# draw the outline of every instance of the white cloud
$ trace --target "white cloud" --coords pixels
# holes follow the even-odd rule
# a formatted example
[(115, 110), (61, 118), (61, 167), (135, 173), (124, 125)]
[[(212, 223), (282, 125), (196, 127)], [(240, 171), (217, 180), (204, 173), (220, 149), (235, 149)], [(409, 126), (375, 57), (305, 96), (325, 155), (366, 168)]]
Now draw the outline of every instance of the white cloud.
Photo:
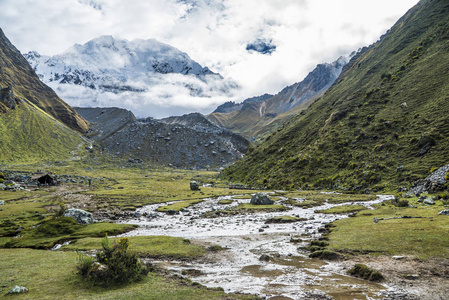
[[(176, 47), (201, 64), (226, 77), (231, 77), (242, 86), (240, 94), (230, 99), (240, 101), (244, 98), (269, 92), (276, 93), (286, 86), (303, 79), (316, 64), (330, 61), (377, 40), (401, 16), (419, 0), (383, 0), (362, 2), (354, 0), (202, 0), (49, 0), (41, 1), (19, 0), (1, 0), (0, 5), (0, 26), (11, 41), (23, 52), (34, 50), (49, 55), (60, 53), (76, 43), (83, 43), (101, 35), (111, 35), (132, 40), (138, 38), (153, 38)], [(181, 111), (185, 100), (200, 104), (191, 108), (201, 110), (210, 107), (219, 101), (228, 99), (215, 95), (202, 99), (190, 99), (183, 90), (176, 90), (169, 104), (165, 103), (164, 111), (170, 112), (170, 105), (176, 106), (173, 111)], [(259, 39), (271, 41), (277, 48), (271, 55), (264, 55), (246, 50), (246, 45)], [(164, 86), (146, 98), (156, 102), (165, 99), (154, 95), (164, 93)], [(145, 104), (150, 109), (150, 100), (145, 100)]]

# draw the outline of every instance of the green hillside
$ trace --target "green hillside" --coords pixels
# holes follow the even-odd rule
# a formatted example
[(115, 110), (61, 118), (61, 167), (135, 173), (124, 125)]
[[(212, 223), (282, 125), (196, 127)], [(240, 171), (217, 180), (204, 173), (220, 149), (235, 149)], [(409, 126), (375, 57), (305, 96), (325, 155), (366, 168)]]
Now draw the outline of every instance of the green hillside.
[(26, 163), (39, 162), (42, 160), (57, 160), (71, 157), (70, 151), (76, 148), (79, 144), (83, 142), (81, 135), (62, 124), (32, 104), (24, 102), (0, 117), (0, 134), (2, 138), (0, 140), (0, 164), (13, 163)]
[(30, 66), (17, 49), (13, 46), (0, 29), (0, 157), (0, 164), (15, 163), (29, 163), (44, 160), (50, 160), (68, 158), (70, 154), (83, 140), (79, 132), (87, 132), (88, 124), (77, 112), (58, 97), (53, 90), (41, 82)]
[[(13, 97), (19, 99), (25, 99), (32, 103), (71, 128), (81, 132), (86, 132), (88, 128), (88, 123), (71, 107), (58, 97), (54, 91), (46, 85), (42, 83), (29, 64), (19, 51), (11, 43), (0, 28), (0, 91), (9, 87), (13, 93)], [(0, 103), (0, 114), (7, 111), (6, 106)], [(2, 96), (0, 92), (0, 101)]]
[(351, 60), (336, 83), (322, 97), (268, 138), (249, 155), (224, 171), (222, 175), (230, 180), (274, 188), (320, 187), (362, 190), (368, 188), (375, 190), (390, 189), (399, 186), (408, 186), (416, 180), (427, 176), (431, 168), (449, 163), (449, 46), (449, 1), (422, 0), (394, 25), (384, 38)]

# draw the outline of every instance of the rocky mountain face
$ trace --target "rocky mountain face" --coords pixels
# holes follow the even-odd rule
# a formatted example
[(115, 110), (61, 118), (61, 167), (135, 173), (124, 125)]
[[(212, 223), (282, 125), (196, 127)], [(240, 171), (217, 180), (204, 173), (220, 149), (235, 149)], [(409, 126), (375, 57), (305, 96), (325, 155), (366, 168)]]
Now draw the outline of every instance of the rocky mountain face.
[(247, 140), (240, 136), (213, 124), (200, 114), (196, 113), (177, 117), (172, 117), (160, 120), (151, 118), (141, 119), (136, 119), (130, 111), (117, 108), (78, 108), (78, 112), (93, 124), (88, 134), (102, 150), (102, 152), (114, 156), (126, 158), (134, 162), (140, 162), (144, 161), (164, 165), (168, 165), (179, 168), (201, 169), (208, 168), (219, 168), (227, 165), (242, 157), (248, 151), (250, 144)]
[[(80, 106), (115, 106), (119, 104), (125, 108), (131, 108), (140, 113), (136, 107), (143, 107), (146, 102), (171, 104), (171, 99), (181, 95), (194, 98), (208, 97), (229, 94), (238, 87), (234, 82), (228, 80), (195, 62), (185, 53), (171, 46), (159, 42), (153, 39), (128, 41), (124, 39), (117, 39), (110, 36), (101, 36), (82, 45), (77, 44), (61, 54), (50, 57), (34, 52), (23, 54), (41, 79), (55, 89), (61, 97), (73, 105)], [(141, 115), (149, 115), (141, 111)], [(128, 101), (122, 101), (125, 96)]]
[(240, 103), (237, 103), (233, 101), (229, 101), (217, 107), (212, 113), (212, 114), (217, 113), (230, 113), (236, 111), (243, 109), (242, 108), (245, 104), (261, 102), (273, 97), (273, 95), (269, 94), (265, 94), (263, 95), (249, 98)]
[(319, 64), (313, 71), (309, 73), (303, 81), (294, 84), (285, 88), (279, 93), (273, 96), (266, 94), (258, 97), (250, 98), (240, 103), (227, 102), (220, 106), (211, 114), (207, 116), (209, 120), (220, 126), (227, 128), (237, 133), (241, 134), (245, 137), (254, 141), (259, 141), (275, 130), (294, 115), (299, 112), (311, 102), (322, 96), (327, 89), (333, 84), (340, 74), (344, 66), (347, 62), (347, 58), (341, 57), (332, 63)]
[(28, 63), (21, 54), (11, 43), (0, 28), (0, 112), (4, 113), (13, 108), (20, 102), (26, 101), (38, 107), (50, 115), (71, 128), (80, 132), (86, 131), (88, 126), (87, 122), (76, 113), (72, 108), (59, 98), (53, 90), (40, 81), (38, 77)]
[(304, 187), (357, 190), (379, 190), (410, 186), (417, 180), (426, 177), (432, 168), (447, 165), (449, 154), (449, 124), (447, 120), (449, 79), (449, 2), (440, 0), (422, 0), (399, 20), (383, 38), (351, 59), (334, 85), (329, 88), (323, 96), (312, 104), (302, 113), (295, 117), (278, 132), (271, 135), (249, 155), (224, 171), (222, 175), (229, 179), (242, 181), (252, 185), (295, 188)]

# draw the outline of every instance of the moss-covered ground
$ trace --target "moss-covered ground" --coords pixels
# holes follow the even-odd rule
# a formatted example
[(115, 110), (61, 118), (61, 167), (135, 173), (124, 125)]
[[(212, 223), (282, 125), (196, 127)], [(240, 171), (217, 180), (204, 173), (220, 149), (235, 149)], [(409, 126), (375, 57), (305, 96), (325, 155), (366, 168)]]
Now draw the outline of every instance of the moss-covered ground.
[(409, 199), (410, 207), (397, 207), (393, 205), (378, 205), (375, 210), (364, 210), (358, 213), (355, 217), (344, 219), (334, 222), (331, 231), (328, 235), (329, 241), (328, 249), (345, 253), (355, 254), (362, 253), (394, 255), (410, 255), (419, 259), (438, 258), (449, 258), (449, 237), (447, 233), (449, 229), (449, 217), (438, 213), (445, 209), (443, 201), (436, 201), (436, 205), (425, 205), (417, 202), (417, 199)]
[(75, 274), (78, 254), (70, 251), (51, 251), (24, 249), (0, 249), (0, 280), (1, 292), (4, 296), (10, 288), (16, 285), (26, 286), (29, 290), (28, 294), (14, 295), (13, 299), (144, 299), (245, 299), (258, 299), (252, 296), (226, 294), (218, 289), (208, 289), (188, 280), (177, 277), (172, 277), (159, 273), (150, 272), (142, 281), (124, 286), (120, 286), (109, 289), (91, 286), (82, 281), (80, 277)]

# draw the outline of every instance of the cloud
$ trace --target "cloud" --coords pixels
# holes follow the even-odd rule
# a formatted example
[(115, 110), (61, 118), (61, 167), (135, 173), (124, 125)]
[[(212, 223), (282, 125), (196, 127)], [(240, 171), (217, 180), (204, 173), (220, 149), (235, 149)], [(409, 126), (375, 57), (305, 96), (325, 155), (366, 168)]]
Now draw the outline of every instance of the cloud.
[[(241, 101), (248, 97), (265, 93), (277, 93), (284, 87), (301, 80), (319, 63), (328, 62), (374, 42), (400, 17), (419, 0), (383, 0), (363, 2), (352, 0), (185, 0), (52, 0), (40, 1), (18, 0), (1, 0), (0, 5), (0, 26), (11, 41), (24, 53), (34, 49), (43, 54), (52, 55), (60, 53), (76, 43), (82, 44), (101, 35), (112, 35), (130, 40), (154, 38), (188, 53), (191, 58), (210, 69), (238, 82), (241, 87), (238, 94), (230, 95), (227, 100)], [(181, 94), (174, 99), (178, 108), (183, 98), (194, 102), (191, 109), (197, 109), (196, 103), (183, 90), (176, 90)], [(223, 96), (211, 95), (197, 101), (203, 104), (198, 110), (208, 106), (204, 102), (215, 103)], [(271, 55), (259, 55), (264, 52)], [(155, 96), (151, 94), (148, 99)]]

